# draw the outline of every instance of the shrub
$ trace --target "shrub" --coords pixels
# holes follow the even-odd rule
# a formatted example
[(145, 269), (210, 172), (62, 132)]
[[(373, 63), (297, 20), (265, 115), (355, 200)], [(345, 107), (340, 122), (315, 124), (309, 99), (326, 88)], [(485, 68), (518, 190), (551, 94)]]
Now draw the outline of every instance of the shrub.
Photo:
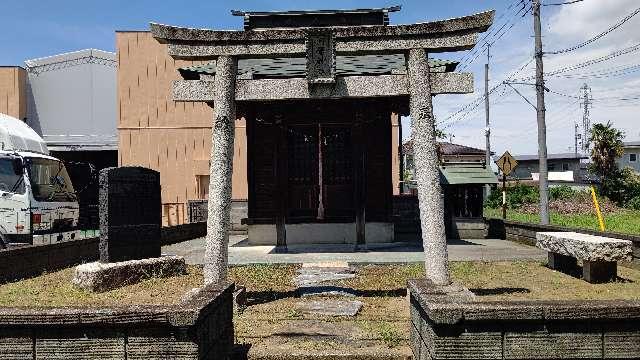
[[(507, 208), (518, 208), (524, 204), (533, 203), (537, 202), (539, 198), (538, 188), (533, 186), (517, 184), (515, 186), (507, 188)], [(497, 208), (502, 206), (502, 189), (499, 188), (493, 191), (485, 203), (486, 206), (493, 208)]]
[(637, 196), (631, 199), (627, 202), (625, 207), (626, 207), (633, 210), (640, 210), (640, 196)]
[(559, 186), (549, 187), (549, 194), (550, 200), (561, 200), (574, 198), (580, 191), (575, 190), (569, 186), (565, 185), (561, 185)]

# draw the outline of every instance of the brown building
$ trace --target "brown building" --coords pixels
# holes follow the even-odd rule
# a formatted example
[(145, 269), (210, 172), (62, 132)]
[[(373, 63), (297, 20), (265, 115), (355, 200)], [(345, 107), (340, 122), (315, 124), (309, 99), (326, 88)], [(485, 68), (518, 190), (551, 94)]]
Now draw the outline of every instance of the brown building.
[[(163, 221), (165, 225), (188, 222), (188, 201), (208, 199), (209, 160), (211, 145), (211, 124), (213, 120), (213, 109), (202, 102), (177, 102), (172, 100), (171, 91), (172, 81), (182, 79), (181, 73), (185, 76), (200, 76), (215, 71), (215, 67), (191, 61), (176, 61), (167, 54), (166, 45), (160, 44), (146, 31), (117, 31), (116, 36), (116, 47), (118, 63), (118, 98), (119, 166), (144, 166), (161, 172), (163, 212)], [(239, 226), (240, 219), (250, 217), (246, 210), (249, 190), (248, 177), (259, 175), (259, 168), (256, 172), (248, 171), (256, 167), (248, 164), (247, 135), (253, 130), (253, 142), (259, 148), (262, 131), (267, 131), (259, 125), (248, 128), (245, 118), (236, 119), (232, 189), (235, 211), (231, 212), (234, 226)], [(380, 134), (374, 147), (383, 150), (387, 157), (384, 161), (384, 174), (379, 181), (386, 181), (396, 195), (399, 191), (400, 172), (399, 141), (399, 116), (388, 109), (375, 114), (387, 124), (385, 132)], [(281, 63), (276, 70), (257, 60), (239, 63), (239, 77), (251, 71), (253, 77), (273, 71), (296, 71), (297, 63)], [(295, 131), (308, 132), (320, 122), (311, 118), (307, 115), (317, 113), (311, 108), (300, 107), (288, 113), (288, 118), (298, 126)], [(340, 124), (333, 128), (327, 128), (326, 132), (337, 131), (335, 136), (340, 136)], [(258, 150), (253, 156), (267, 156), (265, 152)], [(352, 61), (348, 66), (364, 66)], [(269, 171), (269, 163), (264, 163), (265, 171)], [(323, 113), (324, 119), (335, 118)], [(251, 217), (258, 222), (261, 215)], [(336, 193), (336, 200), (345, 197)], [(341, 152), (347, 149), (334, 149)]]
[(26, 70), (18, 66), (0, 66), (0, 113), (6, 114), (19, 119), (25, 119), (27, 116), (27, 98), (26, 89), (27, 75)]

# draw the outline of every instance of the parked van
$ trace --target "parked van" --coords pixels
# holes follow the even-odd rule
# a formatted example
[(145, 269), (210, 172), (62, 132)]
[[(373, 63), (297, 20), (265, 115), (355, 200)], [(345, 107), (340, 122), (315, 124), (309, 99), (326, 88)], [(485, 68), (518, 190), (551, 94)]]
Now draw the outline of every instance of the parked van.
[(49, 151), (43, 139), (23, 121), (4, 114), (0, 114), (0, 246), (5, 247), (9, 243), (28, 243), (39, 244), (71, 240), (79, 238), (78, 226), (79, 208), (76, 194), (64, 164), (58, 159), (49, 155)]

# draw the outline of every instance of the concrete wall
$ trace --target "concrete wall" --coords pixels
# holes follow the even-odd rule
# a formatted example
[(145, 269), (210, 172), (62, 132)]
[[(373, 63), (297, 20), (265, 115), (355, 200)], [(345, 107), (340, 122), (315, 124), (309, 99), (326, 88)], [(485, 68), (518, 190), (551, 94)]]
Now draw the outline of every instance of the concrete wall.
[[(99, 257), (99, 237), (93, 237), (84, 239), (39, 245), (33, 245), (0, 250), (0, 283), (37, 276), (45, 272), (52, 272), (82, 263), (97, 261)], [(186, 224), (170, 227), (161, 228), (160, 240), (162, 245), (167, 245), (202, 237), (206, 235), (206, 223), (200, 223)]]
[[(186, 200), (200, 198), (198, 186), (198, 176), (209, 176), (209, 157), (211, 145), (211, 125), (214, 111), (207, 104), (176, 102), (171, 100), (171, 82), (180, 78), (177, 68), (197, 64), (191, 61), (176, 61), (167, 55), (166, 45), (159, 44), (148, 32), (116, 32), (116, 43), (118, 63), (118, 85), (117, 89), (118, 107), (119, 160), (121, 166), (143, 166), (161, 172), (163, 212), (163, 224), (181, 224), (187, 221)], [(232, 199), (247, 199), (246, 155), (246, 129), (244, 120), (236, 120), (236, 127)]]
[(202, 289), (189, 299), (173, 306), (138, 305), (107, 308), (12, 308), (8, 307), (0, 308), (0, 352), (2, 359), (94, 359), (98, 360), (113, 359), (159, 359), (206, 360), (228, 359), (233, 349), (233, 285), (211, 285)]
[(23, 119), (27, 117), (26, 81), (27, 76), (25, 69), (17, 66), (10, 66), (6, 67), (0, 67), (0, 112), (19, 119)]
[(117, 107), (116, 94), (116, 66), (114, 53), (88, 49), (70, 53), (51, 56), (44, 58), (24, 61), (28, 67), (28, 124), (44, 138), (50, 150), (117, 150), (116, 111)]
[(411, 325), (410, 330), (410, 343), (415, 359), (604, 359), (640, 359), (640, 302), (631, 300), (587, 301), (496, 301), (486, 302), (468, 297), (469, 293), (454, 286), (437, 287), (427, 279), (409, 280)]
[[(629, 146), (624, 148), (624, 153), (622, 157), (617, 159), (618, 166), (622, 169), (627, 167), (631, 168), (635, 170), (635, 172), (640, 173), (640, 146), (632, 146), (634, 147)], [(635, 154), (636, 161), (630, 161), (630, 154)]]
[(552, 225), (544, 225), (518, 222), (514, 221), (506, 221), (499, 219), (487, 219), (489, 237), (494, 238), (499, 238), (522, 243), (531, 246), (535, 246), (536, 242), (536, 232), (569, 232), (569, 231), (632, 241), (633, 245), (633, 256), (634, 260), (632, 265), (640, 267), (640, 236), (627, 234), (570, 228)]
[[(519, 179), (531, 179), (532, 177), (531, 172), (538, 173), (539, 171), (539, 165), (538, 160), (532, 161), (526, 160), (528, 161), (519, 161), (518, 165), (510, 177), (515, 177)], [(580, 164), (579, 160), (573, 159), (563, 159), (559, 160), (555, 159), (548, 159), (548, 165), (549, 171), (559, 172), (563, 170), (563, 164), (568, 164), (568, 171), (574, 171), (574, 179), (580, 172)]]
[[(300, 224), (286, 224), (285, 227), (287, 245), (322, 244), (357, 244), (356, 223), (302, 223)], [(365, 243), (373, 244), (378, 243), (389, 243), (394, 242), (394, 223), (371, 222), (365, 223)], [(252, 224), (248, 226), (248, 240), (250, 245), (277, 245), (277, 238), (276, 225), (272, 224)]]

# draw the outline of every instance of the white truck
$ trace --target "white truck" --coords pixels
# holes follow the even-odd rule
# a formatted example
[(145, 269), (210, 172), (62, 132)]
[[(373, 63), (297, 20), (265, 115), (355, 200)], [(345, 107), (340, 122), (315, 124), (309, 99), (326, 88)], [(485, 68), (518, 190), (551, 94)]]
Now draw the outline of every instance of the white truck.
[(77, 230), (79, 211), (78, 200), (64, 164), (58, 159), (49, 155), (49, 151), (43, 139), (31, 128), (19, 119), (0, 113), (0, 247), (5, 247), (10, 243), (30, 243), (37, 244), (52, 243), (77, 239), (80, 234)]

